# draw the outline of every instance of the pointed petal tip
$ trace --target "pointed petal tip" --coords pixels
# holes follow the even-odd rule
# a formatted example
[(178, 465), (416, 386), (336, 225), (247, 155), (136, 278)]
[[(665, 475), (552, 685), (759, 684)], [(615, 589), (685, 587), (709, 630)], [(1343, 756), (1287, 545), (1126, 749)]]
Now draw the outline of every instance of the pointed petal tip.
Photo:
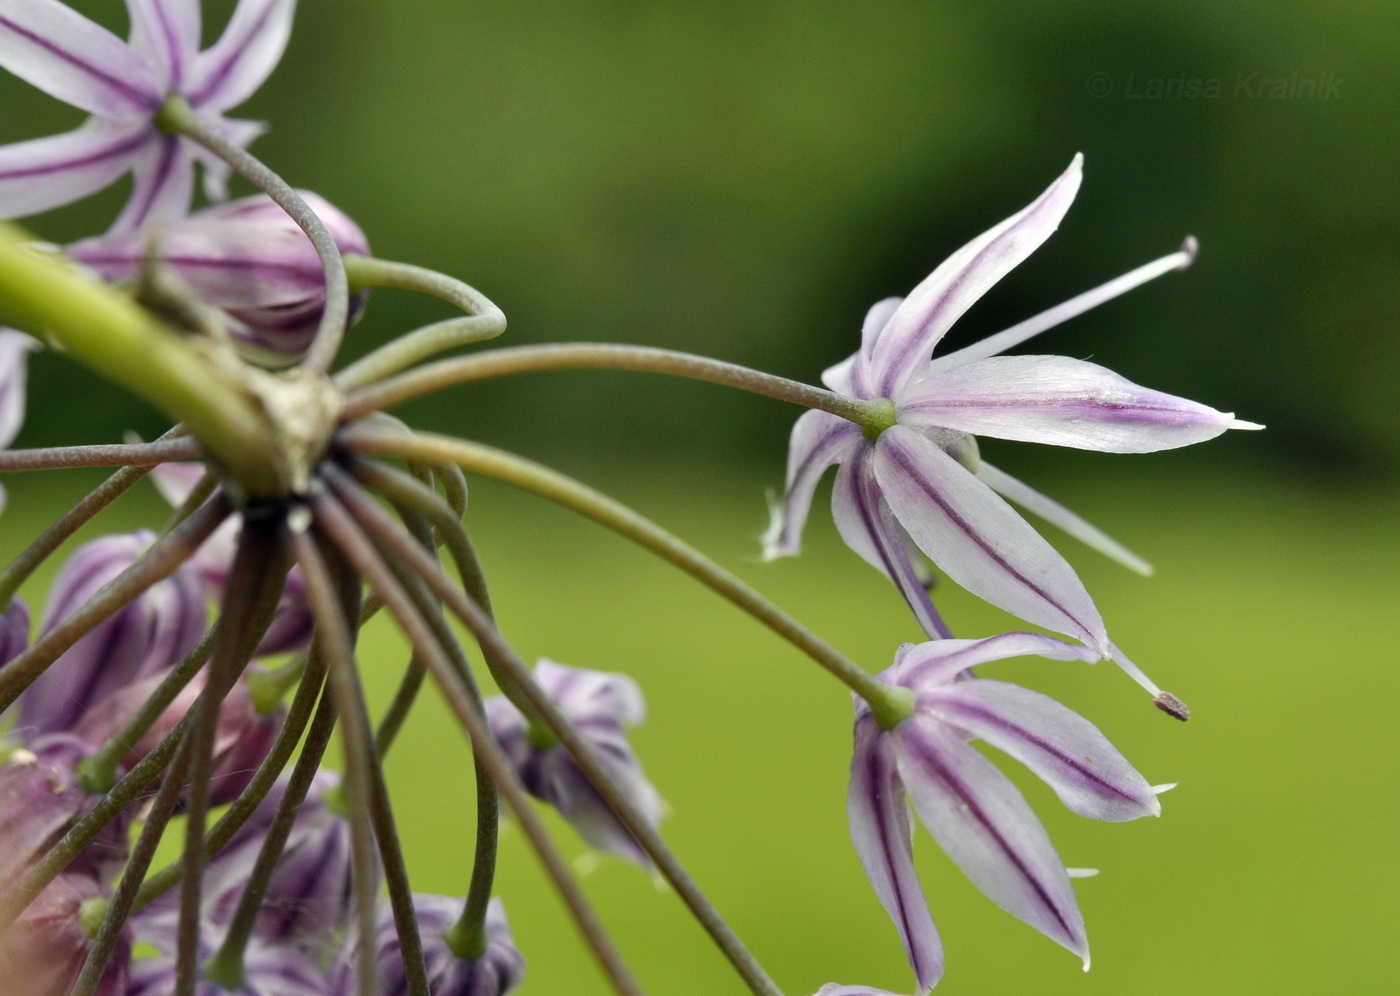
[(1184, 270), (1190, 267), (1196, 260), (1199, 250), (1199, 242), (1194, 236), (1188, 235), (1184, 240), (1179, 251), (1183, 260), (1174, 268), (1178, 270)]
[(1172, 783), (1167, 783), (1151, 786), (1151, 788), (1155, 795), (1159, 795), (1178, 787), (1179, 783), (1174, 782)]
[(1097, 877), (1100, 873), (1100, 870), (1095, 868), (1075, 868), (1067, 867), (1066, 872), (1067, 876), (1072, 879), (1076, 879)]
[(1257, 431), (1265, 429), (1266, 425), (1243, 420), (1232, 418), (1226, 428), (1230, 429), (1251, 430)]
[(1174, 718), (1184, 722), (1190, 719), (1190, 709), (1186, 704), (1172, 693), (1161, 691), (1154, 698), (1154, 705), (1161, 710)]

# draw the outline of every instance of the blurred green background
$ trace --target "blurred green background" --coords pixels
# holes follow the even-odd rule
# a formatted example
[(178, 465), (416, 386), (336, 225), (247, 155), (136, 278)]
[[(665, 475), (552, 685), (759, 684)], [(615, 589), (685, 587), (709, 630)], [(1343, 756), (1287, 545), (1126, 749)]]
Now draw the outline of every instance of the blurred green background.
[[(240, 113), (273, 123), (253, 148), (297, 185), (316, 189), (360, 220), (377, 252), (464, 276), (505, 308), (511, 342), (606, 339), (691, 349), (808, 380), (852, 350), (866, 306), (909, 288), (953, 248), (1026, 204), (1082, 150), (1086, 184), (1059, 233), (960, 323), (949, 344), (973, 340), (1199, 237), (1198, 263), (1051, 333), (1035, 348), (1094, 359), (1131, 377), (1270, 425), (1187, 452), (1128, 458), (988, 444), (989, 458), (1073, 506), (1157, 564), (1158, 576), (1142, 581), (1055, 536), (1095, 595), (1119, 643), (1197, 712), (1185, 728), (1160, 717), (1116, 671), (1027, 663), (998, 668), (1083, 710), (1155, 781), (1180, 781), (1159, 822), (1108, 827), (1070, 817), (1044, 788), (1021, 779), (1068, 863), (1104, 869), (1078, 886), (1095, 952), (1092, 973), (975, 894), (922, 833), (915, 850), (950, 957), (943, 993), (1392, 992), (1400, 965), (1395, 653), (1382, 623), (1400, 606), (1400, 421), (1395, 380), (1400, 369), (1400, 10), (1392, 3), (1063, 2), (1032, 6), (913, 3), (308, 3), (283, 66)], [(837, 686), (701, 588), (568, 515), (481, 484), (470, 511), (508, 634), (527, 655), (636, 674), (652, 708), (635, 741), (674, 812), (666, 834), (790, 994), (834, 980), (910, 988), (893, 931), (862, 881), (843, 826), (850, 704)], [(801, 560), (754, 564), (765, 486), (780, 484), (791, 409), (714, 387), (621, 374), (577, 373), (482, 385), (401, 410), (416, 423), (510, 446), (605, 486), (718, 557), (873, 669), (916, 632), (891, 590), (842, 546), (820, 510)], [(465, 762), (459, 736), (432, 710), (416, 718), (392, 764), (414, 867), (425, 889), (462, 889), (470, 843), (469, 789), (444, 769)], [(706, 995), (740, 989), (674, 900), (621, 862), (605, 862), (587, 882), (651, 992)], [(47, 352), (34, 358), (30, 419), (17, 445), (102, 441), (165, 428), (158, 416)], [(526, 993), (605, 991), (513, 832), (500, 888), (532, 967)], [(3, 543), (11, 551), (85, 479), (76, 475), (14, 478)], [(0, 77), (0, 142), (74, 126), (79, 113)], [(350, 339), (355, 353), (447, 312), (433, 303), (380, 292)], [(104, 228), (125, 197), (122, 188), (28, 223), (58, 242)], [(1007, 629), (1006, 618), (949, 589), (941, 604), (961, 635)], [(386, 695), (404, 656), (388, 631), (373, 631), (365, 658), (377, 695)], [(109, 527), (156, 522), (151, 496), (124, 503)], [(74, 4), (123, 32), (121, 3)], [(207, 4), (212, 35), (230, 3)]]

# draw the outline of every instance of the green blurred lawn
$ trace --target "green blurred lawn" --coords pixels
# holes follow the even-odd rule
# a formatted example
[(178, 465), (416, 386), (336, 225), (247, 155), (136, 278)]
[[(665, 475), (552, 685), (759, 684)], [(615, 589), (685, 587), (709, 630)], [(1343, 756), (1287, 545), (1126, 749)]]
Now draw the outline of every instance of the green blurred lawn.
[[(1381, 493), (1328, 493), (1241, 472), (1182, 472), (1187, 461), (1167, 457), (1111, 461), (1115, 477), (1085, 475), (1051, 490), (1157, 563), (1158, 576), (1144, 581), (1063, 540), (1122, 646), (1195, 710), (1187, 726), (1168, 720), (1115, 668), (1026, 661), (985, 670), (1050, 692), (1096, 721), (1153, 782), (1179, 781), (1159, 822), (1105, 826), (1068, 814), (1045, 787), (1015, 771), (1068, 864), (1101, 868), (1101, 876), (1076, 883), (1093, 944), (1094, 970), (1083, 976), (1074, 958), (992, 906), (960, 877), (921, 829), (916, 847), (921, 874), (949, 953), (944, 993), (1377, 993), (1394, 991), (1400, 861), (1395, 856), (1397, 752), (1393, 714), (1400, 687), (1385, 623), (1396, 612), (1400, 509)], [(589, 523), (491, 484), (474, 482), (469, 512), (505, 631), (525, 655), (632, 673), (645, 689), (651, 715), (634, 737), (649, 773), (673, 809), (665, 836), (787, 992), (799, 996), (830, 980), (908, 991), (912, 984), (892, 928), (864, 882), (845, 833), (844, 800), (850, 717), (849, 697), (830, 678), (702, 587)], [(918, 636), (891, 589), (838, 543), (821, 496), (802, 558), (758, 565), (754, 537), (763, 524), (762, 475), (659, 470), (646, 477), (589, 476), (716, 556), (870, 668), (884, 667), (897, 641)], [(467, 884), (473, 825), (469, 767), (463, 739), (429, 695), (388, 761), (411, 869), (422, 890), (458, 892)], [(673, 897), (629, 865), (609, 859), (586, 877), (587, 887), (649, 992), (664, 994), (740, 993), (741, 987)], [(507, 828), (499, 887), (530, 968), (525, 993), (603, 994), (607, 989), (562, 914), (517, 831)], [(79, 475), (11, 477), (2, 551), (8, 554), (88, 478)], [(363, 638), (363, 667), (376, 702), (385, 702), (406, 656), (400, 639), (377, 620)], [(1006, 620), (957, 591), (944, 590), (940, 603), (960, 634), (980, 636), (1008, 626)], [(106, 521), (109, 529), (157, 523), (161, 508), (147, 493), (124, 500)], [(584, 852), (570, 829), (553, 822), (568, 854)]]

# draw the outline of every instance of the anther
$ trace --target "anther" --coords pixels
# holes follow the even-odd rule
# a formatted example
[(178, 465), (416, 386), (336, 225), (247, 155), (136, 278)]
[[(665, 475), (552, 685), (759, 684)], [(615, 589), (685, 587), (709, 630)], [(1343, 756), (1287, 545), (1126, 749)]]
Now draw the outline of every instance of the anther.
[(1190, 708), (1176, 696), (1163, 690), (1155, 696), (1154, 701), (1155, 706), (1174, 718), (1184, 722), (1190, 719)]

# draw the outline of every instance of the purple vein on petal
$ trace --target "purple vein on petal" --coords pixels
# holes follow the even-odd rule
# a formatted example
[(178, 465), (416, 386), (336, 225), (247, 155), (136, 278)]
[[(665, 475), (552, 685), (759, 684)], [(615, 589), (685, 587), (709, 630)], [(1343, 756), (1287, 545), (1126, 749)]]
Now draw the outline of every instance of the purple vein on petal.
[(108, 73), (55, 44), (47, 38), (0, 14), (0, 27), (10, 31), (39, 48), (124, 96), (137, 106), (153, 112), (159, 108), (160, 99), (155, 94), (133, 86), (118, 76)]

